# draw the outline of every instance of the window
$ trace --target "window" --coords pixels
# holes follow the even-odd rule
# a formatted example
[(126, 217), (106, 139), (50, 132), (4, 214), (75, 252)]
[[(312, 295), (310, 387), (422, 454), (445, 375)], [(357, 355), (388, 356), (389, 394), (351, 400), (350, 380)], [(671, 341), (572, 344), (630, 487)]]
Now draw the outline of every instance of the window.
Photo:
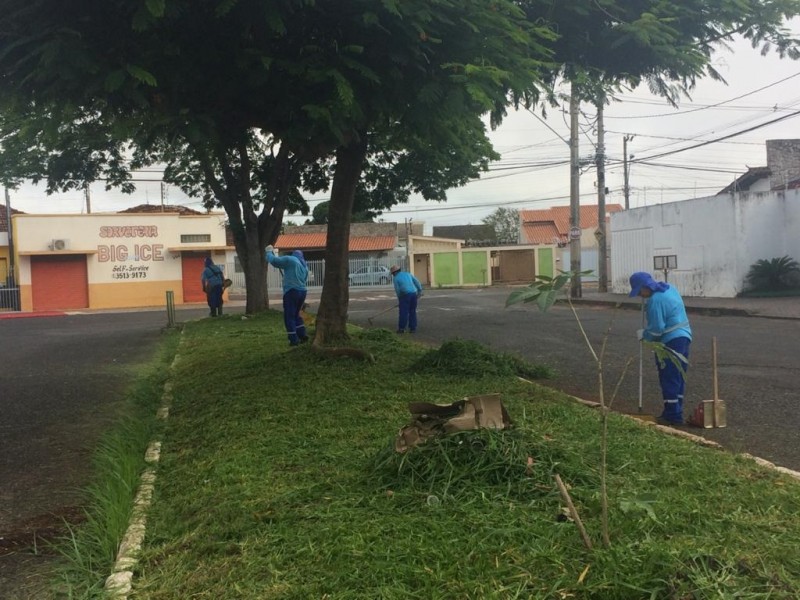
[(211, 242), (211, 234), (186, 234), (181, 236), (181, 244), (194, 243), (206, 243)]

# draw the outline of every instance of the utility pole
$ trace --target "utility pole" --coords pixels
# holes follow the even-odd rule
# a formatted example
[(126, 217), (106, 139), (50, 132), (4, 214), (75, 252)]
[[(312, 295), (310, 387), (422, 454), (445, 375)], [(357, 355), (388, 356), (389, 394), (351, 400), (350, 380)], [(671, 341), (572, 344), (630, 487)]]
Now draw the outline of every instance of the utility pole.
[(581, 279), (579, 274), (581, 270), (581, 257), (579, 187), (580, 174), (578, 128), (578, 115), (579, 109), (578, 86), (574, 80), (571, 84), (570, 107), (570, 233), (570, 270), (575, 274), (570, 292), (571, 298), (578, 298), (582, 297)]
[(598, 243), (598, 292), (605, 294), (608, 290), (607, 253), (606, 220), (606, 201), (605, 166), (604, 125), (604, 99), (601, 98), (596, 104), (597, 110), (597, 141), (596, 156), (598, 199), (598, 228), (596, 236)]
[(632, 135), (626, 134), (623, 139), (623, 155), (624, 177), (624, 194), (625, 208), (627, 211), (630, 207), (629, 202), (630, 189), (629, 186), (629, 169), (627, 145), (628, 141), (633, 140), (634, 136)]
[(5, 193), (6, 215), (9, 255), (9, 272), (6, 274), (8, 287), (12, 288), (16, 288), (15, 263), (15, 258), (11, 215), (12, 216), (10, 201), (10, 195), (7, 187), (4, 189)]
[(86, 206), (86, 210), (87, 214), (91, 214), (91, 202), (89, 184), (87, 183), (84, 187), (85, 202)]
[(162, 181), (160, 185), (161, 193), (161, 211), (163, 212), (165, 211), (165, 207), (167, 195), (167, 188), (166, 183)]

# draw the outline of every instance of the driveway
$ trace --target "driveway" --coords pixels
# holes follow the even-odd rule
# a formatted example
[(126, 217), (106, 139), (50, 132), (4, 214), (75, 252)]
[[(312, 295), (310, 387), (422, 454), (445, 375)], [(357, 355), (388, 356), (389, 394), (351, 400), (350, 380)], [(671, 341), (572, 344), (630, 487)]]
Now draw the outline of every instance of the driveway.
[[(91, 456), (100, 436), (115, 419), (135, 367), (151, 358), (166, 318), (165, 311), (149, 311), (0, 319), (2, 354), (0, 377), (0, 436), (3, 452), (0, 459), (0, 595), (2, 599), (41, 598), (36, 592), (28, 590), (33, 575), (46, 569), (53, 559), (42, 542), (64, 532), (64, 521), (77, 522), (82, 518), (80, 489), (88, 483)], [(207, 309), (179, 310), (179, 321), (205, 316)]]
[[(711, 337), (717, 337), (720, 398), (727, 401), (729, 427), (715, 430), (690, 429), (695, 433), (716, 441), (733, 451), (751, 453), (791, 469), (800, 470), (800, 446), (797, 442), (800, 365), (797, 354), (800, 320), (782, 320), (741, 316), (706, 316), (690, 314), (694, 336), (687, 382), (687, 408), (691, 409), (699, 400), (712, 399)], [(510, 289), (489, 288), (475, 290), (430, 290), (420, 299), (418, 340), (437, 344), (452, 338), (475, 340), (499, 351), (516, 353), (533, 362), (551, 365), (558, 371), (558, 376), (546, 384), (588, 400), (598, 400), (596, 367), (569, 307), (561, 304), (542, 314), (534, 304), (503, 308)], [(640, 311), (597, 306), (577, 305), (577, 312), (598, 354), (604, 337), (608, 331), (605, 365), (606, 395), (610, 394), (628, 359), (632, 360), (613, 407), (623, 412), (638, 412), (639, 347), (635, 334), (641, 323)], [(350, 318), (354, 322), (368, 327), (367, 318), (394, 304), (395, 300), (391, 292), (351, 297)], [(643, 366), (644, 412), (657, 415), (662, 407), (653, 356), (646, 352)], [(396, 310), (373, 318), (373, 326), (395, 330)]]

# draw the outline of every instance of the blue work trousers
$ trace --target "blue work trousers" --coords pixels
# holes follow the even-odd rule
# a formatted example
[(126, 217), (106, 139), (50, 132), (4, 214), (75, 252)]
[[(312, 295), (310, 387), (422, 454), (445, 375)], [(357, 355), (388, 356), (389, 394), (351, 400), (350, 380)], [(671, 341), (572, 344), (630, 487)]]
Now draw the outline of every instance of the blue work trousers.
[(683, 421), (683, 408), (685, 389), (685, 378), (688, 371), (688, 362), (691, 339), (684, 337), (678, 337), (664, 344), (683, 367), (683, 371), (671, 360), (665, 360), (661, 363), (656, 357), (656, 362), (664, 405), (664, 410), (662, 417), (671, 421)]
[(307, 338), (304, 322), (300, 314), (302, 308), (305, 302), (307, 291), (294, 289), (290, 289), (284, 293), (283, 300), (284, 321), (289, 341), (291, 345), (296, 345)]
[(416, 312), (418, 301), (418, 297), (417, 293), (408, 293), (399, 296), (399, 310), (398, 331), (405, 331), (407, 326), (411, 333), (415, 333), (417, 326), (417, 316)]
[(208, 306), (211, 310), (211, 316), (217, 316), (217, 314), (222, 314), (223, 298), (223, 285), (217, 285), (209, 286), (206, 293)]

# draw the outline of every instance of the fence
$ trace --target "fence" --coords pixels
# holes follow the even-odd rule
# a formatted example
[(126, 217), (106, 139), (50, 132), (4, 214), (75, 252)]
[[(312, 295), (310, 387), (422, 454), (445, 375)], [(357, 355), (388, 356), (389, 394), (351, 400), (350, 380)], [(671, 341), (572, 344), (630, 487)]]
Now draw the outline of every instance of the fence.
[[(399, 258), (384, 257), (386, 258), (354, 258), (349, 260), (348, 271), (348, 277), (351, 287), (364, 288), (389, 288), (393, 285), (389, 268), (395, 264), (405, 268), (405, 257)], [(325, 260), (312, 260), (307, 262), (309, 272), (307, 285), (309, 289), (321, 288), (324, 280), (325, 270)], [(229, 293), (238, 295), (246, 293), (245, 278), (243, 271), (236, 271), (234, 263), (228, 263), (225, 269), (226, 277), (230, 278), (233, 282)], [(282, 274), (280, 270), (270, 265), (267, 272), (267, 285), (269, 290), (278, 290), (282, 288)]]
[(21, 311), (20, 300), (20, 290), (15, 277), (12, 273), (8, 273), (4, 279), (0, 280), (0, 311), (4, 312)]

